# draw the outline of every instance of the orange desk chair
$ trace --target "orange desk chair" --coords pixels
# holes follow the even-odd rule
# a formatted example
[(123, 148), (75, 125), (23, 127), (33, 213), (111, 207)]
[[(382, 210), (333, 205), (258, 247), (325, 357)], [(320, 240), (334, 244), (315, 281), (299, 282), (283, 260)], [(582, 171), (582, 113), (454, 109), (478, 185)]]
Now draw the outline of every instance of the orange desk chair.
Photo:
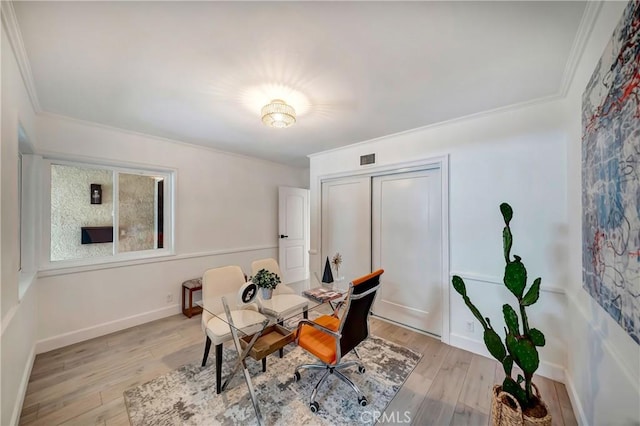
[(324, 364), (305, 364), (297, 367), (294, 374), (295, 381), (300, 380), (300, 369), (327, 369), (324, 374), (316, 385), (311, 395), (309, 405), (312, 412), (318, 412), (319, 406), (315, 399), (319, 388), (329, 375), (333, 374), (348, 385), (357, 393), (358, 403), (362, 406), (367, 406), (367, 400), (360, 388), (339, 370), (356, 365), (360, 374), (365, 373), (365, 368), (360, 361), (350, 361), (341, 363), (342, 357), (352, 350), (369, 336), (368, 317), (377, 292), (380, 286), (380, 277), (384, 271), (380, 269), (372, 273), (357, 279), (350, 283), (346, 301), (346, 308), (341, 318), (337, 317), (338, 308), (333, 315), (324, 315), (313, 321), (304, 320), (299, 323), (296, 333), (296, 343), (319, 359)]

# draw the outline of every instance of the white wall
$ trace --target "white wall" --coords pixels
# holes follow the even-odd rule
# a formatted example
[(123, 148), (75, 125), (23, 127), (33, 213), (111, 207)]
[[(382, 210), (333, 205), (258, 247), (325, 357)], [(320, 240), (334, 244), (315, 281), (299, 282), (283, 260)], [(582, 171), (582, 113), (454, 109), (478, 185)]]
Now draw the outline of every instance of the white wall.
[[(248, 273), (251, 261), (266, 256), (277, 257), (278, 185), (304, 187), (308, 171), (250, 158), (113, 129), (45, 114), (38, 117), (37, 127), (41, 152), (50, 157), (85, 159), (92, 161), (123, 162), (127, 165), (176, 170), (175, 229), (175, 256), (148, 263), (93, 270), (42, 271), (38, 280), (39, 320), (39, 343), (36, 350), (40, 352), (160, 317), (179, 312), (181, 281), (201, 275), (208, 268), (232, 263), (240, 265)], [(169, 294), (174, 301), (166, 302)]]
[(19, 123), (33, 142), (35, 136), (34, 123), (35, 117), (8, 38), (3, 19), (1, 39), (1, 144), (0, 157), (1, 185), (0, 189), (1, 199), (0, 228), (1, 252), (0, 263), (0, 320), (2, 333), (1, 337), (0, 370), (1, 385), (0, 392), (0, 425), (11, 425), (19, 414), (23, 396), (31, 369), (36, 331), (36, 293), (32, 285), (19, 300), (19, 294), (18, 207), (16, 203), (18, 199), (18, 129)]
[(569, 247), (568, 306), (568, 340), (567, 383), (574, 402), (574, 408), (580, 415), (584, 423), (593, 425), (614, 424), (640, 424), (640, 348), (606, 312), (582, 289), (582, 236), (581, 219), (582, 215), (581, 196), (582, 192), (581, 175), (581, 96), (622, 14), (627, 2), (605, 2), (587, 44), (565, 103), (569, 119), (568, 164), (568, 209), (571, 213), (568, 238)]
[[(395, 164), (449, 154), (450, 272), (464, 277), (470, 296), (484, 315), (493, 318), (498, 330), (502, 321), (501, 305), (515, 300), (502, 285), (504, 262), (502, 251), (502, 220), (498, 206), (503, 201), (509, 202), (515, 211), (512, 226), (514, 236), (513, 253), (521, 256), (531, 278), (542, 277), (543, 291), (540, 302), (531, 308), (530, 323), (546, 333), (548, 345), (541, 349), (541, 374), (562, 379), (566, 356), (565, 337), (559, 324), (565, 305), (567, 215), (566, 210), (566, 137), (560, 101), (487, 114), (380, 139), (312, 156), (310, 169), (312, 229), (311, 248), (320, 251), (320, 197), (319, 176), (360, 170), (359, 155), (375, 153), (378, 166)], [(451, 291), (450, 316), (450, 344), (485, 354), (480, 325), (475, 323), (475, 332), (466, 332), (466, 321), (475, 321), (457, 293)], [(319, 256), (312, 256), (312, 270), (320, 271)], [(445, 286), (450, 291), (450, 277)]]

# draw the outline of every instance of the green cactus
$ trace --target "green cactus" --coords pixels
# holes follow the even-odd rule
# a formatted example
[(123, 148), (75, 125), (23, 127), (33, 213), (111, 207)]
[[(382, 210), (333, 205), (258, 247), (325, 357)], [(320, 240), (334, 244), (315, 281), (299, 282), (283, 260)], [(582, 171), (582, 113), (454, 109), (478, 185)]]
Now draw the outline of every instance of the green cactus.
[[(491, 325), (489, 318), (484, 317), (470, 299), (463, 279), (458, 276), (453, 276), (452, 281), (453, 288), (463, 297), (464, 302), (481, 324), (484, 330), (484, 342), (491, 355), (502, 364), (506, 376), (502, 384), (502, 389), (515, 397), (524, 408), (534, 405), (535, 401), (531, 383), (533, 375), (539, 366), (539, 357), (537, 348), (545, 345), (546, 341), (543, 333), (535, 328), (529, 328), (529, 323), (525, 308), (537, 302), (539, 298), (541, 278), (536, 278), (525, 294), (527, 286), (527, 271), (519, 256), (515, 255), (511, 258), (511, 250), (513, 243), (513, 238), (510, 227), (510, 223), (513, 217), (513, 211), (510, 205), (506, 203), (501, 203), (500, 208), (505, 224), (503, 231), (503, 249), (505, 261), (504, 281), (505, 287), (517, 298), (520, 317), (514, 308), (508, 304), (503, 305), (503, 314), (506, 326), (504, 342)], [(516, 381), (511, 376), (514, 363), (522, 369), (524, 376), (519, 374)]]

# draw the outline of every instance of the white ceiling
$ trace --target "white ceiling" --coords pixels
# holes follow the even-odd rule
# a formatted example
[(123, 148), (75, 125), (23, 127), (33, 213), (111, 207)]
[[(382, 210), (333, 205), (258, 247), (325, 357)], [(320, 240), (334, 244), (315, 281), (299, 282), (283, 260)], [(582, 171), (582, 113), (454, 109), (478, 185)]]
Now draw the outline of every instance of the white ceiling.
[[(14, 7), (41, 107), (44, 111), (102, 124), (300, 166), (308, 165), (308, 154), (472, 114), (559, 94), (586, 2), (142, 2), (47, 2), (14, 2)], [(298, 122), (289, 129), (265, 128), (259, 117), (259, 108), (273, 98), (284, 98), (298, 110)]]

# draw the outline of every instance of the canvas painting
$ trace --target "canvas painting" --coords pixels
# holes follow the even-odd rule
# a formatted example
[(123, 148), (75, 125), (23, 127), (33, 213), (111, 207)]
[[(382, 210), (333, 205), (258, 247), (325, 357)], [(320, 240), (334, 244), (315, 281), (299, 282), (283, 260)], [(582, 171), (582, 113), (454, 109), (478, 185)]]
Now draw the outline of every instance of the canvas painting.
[(583, 284), (585, 289), (631, 337), (636, 343), (640, 344), (640, 64), (640, 2), (631, 1), (628, 5), (587, 86), (582, 99), (582, 114), (583, 132), (582, 136), (583, 268)]

